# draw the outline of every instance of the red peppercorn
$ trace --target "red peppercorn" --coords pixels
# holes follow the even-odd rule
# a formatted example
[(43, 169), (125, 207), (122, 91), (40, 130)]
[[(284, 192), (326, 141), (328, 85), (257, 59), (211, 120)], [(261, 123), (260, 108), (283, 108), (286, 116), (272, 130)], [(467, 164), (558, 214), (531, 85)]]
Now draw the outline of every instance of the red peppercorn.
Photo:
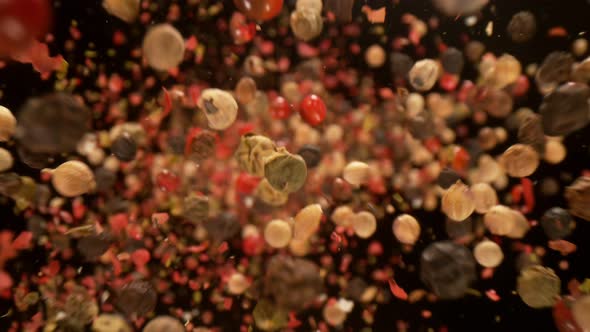
[(239, 193), (248, 194), (252, 193), (257, 186), (260, 181), (260, 178), (249, 174), (244, 172), (240, 174), (236, 180), (236, 189)]
[(36, 38), (42, 37), (47, 31), (49, 27), (51, 18), (51, 8), (47, 0), (9, 0), (0, 2), (0, 21), (5, 23), (0, 31), (0, 55), (12, 55), (22, 52), (28, 48)]
[(456, 89), (459, 82), (459, 76), (457, 75), (452, 74), (448, 73), (444, 73), (441, 78), (439, 83), (442, 89), (446, 91), (453, 91)]
[(283, 5), (283, 0), (234, 0), (234, 3), (239, 10), (249, 18), (251, 19), (263, 21), (269, 20), (277, 16), (281, 12)]
[(171, 192), (175, 191), (180, 185), (180, 178), (175, 174), (167, 170), (164, 170), (158, 174), (156, 180), (157, 184), (161, 189), (166, 191)]
[(327, 109), (325, 104), (321, 98), (314, 94), (312, 94), (305, 97), (302, 101), (300, 107), (300, 114), (304, 121), (313, 126), (316, 126), (323, 122), (325, 118), (327, 113)]
[(272, 102), (270, 106), (270, 112), (271, 116), (275, 119), (287, 119), (291, 114), (291, 106), (288, 101), (284, 98), (280, 96), (277, 96)]

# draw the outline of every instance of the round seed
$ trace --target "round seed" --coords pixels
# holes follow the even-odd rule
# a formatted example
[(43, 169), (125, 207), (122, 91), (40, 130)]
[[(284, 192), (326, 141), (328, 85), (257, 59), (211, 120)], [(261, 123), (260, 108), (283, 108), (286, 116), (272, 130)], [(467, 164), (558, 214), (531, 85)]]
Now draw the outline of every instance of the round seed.
[(16, 123), (17, 125), (16, 119), (9, 109), (3, 106), (0, 106), (0, 142), (4, 142), (9, 140), (16, 130)]
[(493, 268), (499, 265), (502, 261), (504, 256), (502, 251), (500, 247), (493, 241), (486, 240), (477, 244), (474, 250), (474, 256), (477, 262), (484, 267)]
[(535, 172), (539, 165), (539, 155), (531, 146), (522, 144), (515, 144), (505, 151), (500, 158), (500, 163), (508, 175), (515, 177), (527, 177)]
[(186, 331), (185, 327), (179, 320), (173, 317), (169, 316), (158, 316), (148, 322), (143, 329), (143, 332), (182, 332)]
[(238, 110), (238, 104), (230, 93), (219, 89), (205, 89), (202, 93), (197, 103), (198, 107), (203, 110), (208, 121), (209, 127), (216, 130), (224, 130), (233, 124), (237, 118)]
[(79, 161), (69, 161), (62, 164), (55, 169), (52, 174), (52, 183), (57, 192), (61, 195), (67, 197), (73, 197), (82, 195), (94, 189), (95, 187), (94, 175), (91, 169), (85, 164)]
[(287, 246), (291, 240), (292, 236), (292, 232), (291, 227), (288, 223), (282, 220), (274, 220), (269, 222), (265, 228), (264, 235), (265, 240), (271, 247), (276, 248), (283, 248)]
[(473, 195), (475, 203), (475, 211), (479, 213), (483, 214), (487, 212), (494, 206), (498, 205), (498, 198), (496, 192), (489, 184), (485, 183), (479, 183), (471, 186), (471, 191)]
[(179, 31), (170, 24), (159, 24), (150, 28), (146, 34), (143, 41), (143, 53), (149, 65), (153, 68), (160, 71), (166, 71), (178, 66), (182, 61), (184, 57), (185, 47), (185, 43), (183, 38)]
[(439, 73), (439, 65), (433, 60), (429, 59), (425, 59), (419, 61), (415, 63), (411, 69), (408, 74), (411, 85), (418, 91), (427, 91), (431, 89), (435, 84), (438, 79)]
[(418, 239), (420, 235), (421, 228), (417, 220), (412, 216), (408, 214), (402, 214), (395, 219), (393, 225), (393, 232), (395, 236), (400, 242), (404, 244), (413, 245)]
[(352, 226), (355, 234), (361, 238), (366, 239), (372, 236), (375, 232), (377, 228), (377, 224), (375, 216), (369, 212), (365, 211), (355, 214), (352, 218)]
[(442, 210), (451, 220), (458, 221), (462, 221), (468, 218), (472, 214), (475, 209), (475, 203), (473, 194), (466, 185), (459, 181), (450, 187), (443, 195), (441, 205)]

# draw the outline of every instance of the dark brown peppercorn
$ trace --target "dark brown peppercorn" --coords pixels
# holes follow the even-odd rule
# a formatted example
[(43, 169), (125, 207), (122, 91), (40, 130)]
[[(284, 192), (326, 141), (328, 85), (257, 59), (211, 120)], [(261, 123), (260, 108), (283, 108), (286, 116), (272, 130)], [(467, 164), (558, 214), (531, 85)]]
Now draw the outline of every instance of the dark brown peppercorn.
[(188, 220), (193, 223), (197, 223), (203, 221), (208, 217), (209, 213), (209, 199), (205, 196), (190, 195), (184, 199), (184, 211), (183, 216)]
[(18, 174), (12, 172), (8, 173), (0, 173), (0, 195), (10, 196), (16, 194), (19, 190), (22, 184), (22, 180)]
[(320, 148), (314, 145), (307, 144), (303, 146), (300, 149), (297, 154), (301, 156), (304, 160), (306, 164), (307, 168), (313, 168), (315, 167), (320, 163), (322, 156)]
[(203, 130), (195, 136), (190, 144), (189, 157), (193, 160), (197, 161), (201, 161), (206, 159), (214, 155), (215, 149), (216, 138), (214, 133), (208, 130)]
[(323, 283), (318, 266), (308, 260), (277, 255), (271, 258), (268, 264), (264, 280), (264, 295), (270, 298), (279, 307), (286, 310), (298, 311), (310, 304), (321, 291), (323, 287)]
[(573, 219), (569, 213), (564, 209), (559, 207), (555, 207), (546, 211), (542, 217), (540, 222), (543, 229), (545, 233), (550, 240), (554, 240), (561, 239), (567, 236), (572, 232), (573, 228)]
[(95, 169), (94, 174), (96, 185), (96, 190), (100, 192), (104, 192), (110, 190), (114, 185), (117, 179), (117, 177), (115, 173), (103, 167)]
[(78, 142), (89, 129), (91, 115), (88, 109), (77, 100), (73, 96), (61, 93), (56, 93), (37, 98), (30, 99), (24, 106), (19, 114), (17, 131), (16, 136), (21, 144), (27, 147), (30, 152), (37, 153), (52, 154), (67, 153), (75, 150)]
[(128, 316), (135, 314), (139, 316), (143, 316), (146, 315), (154, 310), (157, 302), (157, 293), (149, 282), (140, 280), (134, 280), (122, 287), (122, 288), (116, 298), (116, 307), (123, 313)]
[(553, 136), (565, 136), (586, 126), (590, 121), (590, 105), (589, 101), (590, 95), (590, 89), (587, 85), (579, 83), (566, 83), (550, 94), (545, 97), (540, 108), (540, 113), (542, 117), (543, 128), (546, 135)]
[(531, 145), (539, 154), (543, 154), (545, 149), (545, 137), (541, 117), (535, 114), (530, 114), (524, 118), (520, 124), (518, 132), (518, 139), (520, 143)]
[(410, 70), (413, 66), (414, 62), (411, 57), (407, 55), (402, 53), (394, 52), (391, 56), (391, 69), (395, 79), (405, 79), (407, 76)]
[(461, 176), (456, 172), (453, 170), (449, 168), (444, 168), (440, 173), (437, 181), (438, 185), (444, 189), (448, 188), (454, 184), (459, 180), (461, 180)]
[(446, 72), (453, 74), (459, 74), (463, 71), (464, 63), (463, 53), (457, 49), (451, 47), (446, 50), (441, 56), (441, 62), (443, 67)]
[(235, 214), (228, 212), (224, 212), (216, 218), (208, 221), (204, 223), (205, 230), (206, 229), (210, 239), (217, 243), (220, 243), (233, 237), (239, 233), (241, 229), (241, 225), (238, 220)]
[(570, 210), (569, 210), (572, 215), (582, 218), (590, 222), (590, 209), (588, 208), (590, 205), (590, 177), (584, 176), (579, 178), (570, 186), (566, 188), (565, 193), (565, 197), (568, 202)]
[(125, 132), (118, 137), (111, 145), (111, 150), (115, 157), (120, 160), (125, 162), (129, 162), (135, 159), (137, 151), (137, 144), (130, 134)]
[(509, 35), (513, 42), (518, 43), (522, 43), (528, 41), (533, 38), (535, 34), (537, 29), (535, 17), (533, 14), (527, 11), (522, 11), (515, 14), (511, 19), (507, 27), (507, 31)]
[(78, 240), (77, 248), (80, 253), (88, 260), (95, 260), (107, 251), (111, 243), (111, 239), (106, 233), (101, 233), (101, 234), (86, 236)]

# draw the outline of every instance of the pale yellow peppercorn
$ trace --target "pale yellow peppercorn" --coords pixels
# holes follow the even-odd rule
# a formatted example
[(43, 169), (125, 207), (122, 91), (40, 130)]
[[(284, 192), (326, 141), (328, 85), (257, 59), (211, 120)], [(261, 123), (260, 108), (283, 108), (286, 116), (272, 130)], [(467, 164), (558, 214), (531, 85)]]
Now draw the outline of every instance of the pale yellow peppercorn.
[(0, 148), (0, 172), (3, 172), (12, 168), (14, 162), (14, 158), (13, 157), (9, 151), (3, 148)]
[(73, 197), (85, 194), (94, 189), (95, 186), (94, 175), (91, 169), (85, 164), (79, 161), (67, 161), (56, 168), (52, 173), (52, 183), (57, 192), (61, 195), (67, 197)]
[(343, 171), (343, 179), (355, 186), (359, 186), (363, 184), (368, 180), (369, 174), (369, 166), (365, 163), (357, 161), (353, 161), (346, 165)]
[(139, 14), (140, 8), (140, 0), (103, 0), (103, 6), (107, 12), (114, 16), (115, 16), (128, 23), (132, 22), (136, 19)]
[(344, 205), (340, 206), (339, 206), (333, 210), (331, 217), (331, 219), (336, 225), (345, 227), (349, 227), (351, 226), (352, 218), (354, 214), (353, 210), (348, 206)]
[(276, 248), (283, 248), (287, 246), (291, 240), (292, 236), (292, 232), (291, 227), (286, 221), (275, 219), (268, 223), (265, 228), (264, 233), (264, 237), (266, 241), (271, 247)]
[(233, 295), (238, 295), (242, 294), (248, 289), (249, 285), (249, 283), (247, 279), (243, 274), (238, 272), (234, 272), (230, 277), (228, 280), (227, 285), (227, 292)]
[(143, 329), (143, 332), (164, 332), (162, 331), (171, 332), (185, 332), (186, 330), (183, 324), (177, 319), (173, 317), (169, 316), (157, 316), (147, 323)]
[(97, 317), (94, 320), (91, 328), (92, 332), (131, 332), (132, 330), (131, 328), (122, 316), (111, 314), (102, 313)]
[(373, 44), (375, 45), (372, 45), (366, 50), (365, 55), (365, 60), (369, 67), (373, 68), (377, 68), (382, 67), (385, 62), (386, 58), (386, 56), (385, 52), (381, 46), (377, 44)]
[(500, 163), (508, 175), (515, 177), (527, 177), (535, 172), (539, 165), (539, 155), (531, 146), (523, 144), (514, 144), (505, 151), (500, 158)]
[(471, 186), (471, 192), (473, 193), (475, 204), (475, 211), (482, 214), (486, 213), (490, 209), (498, 204), (498, 198), (496, 192), (489, 184), (485, 183), (478, 183)]
[(327, 323), (333, 326), (339, 326), (345, 321), (347, 317), (347, 313), (339, 307), (338, 303), (327, 303), (324, 307), (323, 312), (323, 316)]
[(514, 214), (512, 213), (512, 209), (502, 205), (496, 205), (489, 210), (484, 216), (484, 223), (486, 227), (492, 234), (497, 235), (503, 236), (509, 234), (515, 226)]
[(409, 80), (413, 88), (419, 91), (427, 91), (431, 89), (435, 85), (437, 81), (439, 76), (440, 70), (438, 63), (431, 59), (426, 59), (416, 62), (408, 74)]
[(475, 203), (473, 195), (468, 186), (459, 181), (451, 186), (443, 195), (441, 203), (441, 209), (447, 216), (450, 219), (457, 222), (465, 220), (472, 214), (475, 209)]
[(237, 118), (238, 110), (238, 104), (231, 94), (225, 91), (218, 89), (204, 89), (202, 92), (197, 104), (200, 109), (203, 110), (208, 121), (209, 127), (216, 130), (224, 130), (233, 124)]
[(545, 143), (545, 152), (543, 157), (545, 161), (551, 164), (558, 164), (562, 162), (566, 157), (567, 153), (565, 146), (558, 140), (552, 139), (548, 139)]
[(485, 267), (492, 268), (498, 266), (502, 261), (504, 256), (502, 251), (500, 247), (494, 241), (484, 240), (476, 245), (474, 249), (474, 256), (477, 262), (481, 265)]
[(183, 38), (179, 31), (170, 24), (165, 23), (163, 24), (159, 24), (149, 29), (144, 38), (143, 43), (143, 53), (149, 65), (153, 68), (160, 71), (167, 71), (179, 65), (182, 61), (184, 57), (185, 47), (185, 43)]
[(375, 216), (369, 212), (364, 211), (356, 214), (352, 217), (352, 226), (355, 234), (361, 238), (365, 239), (370, 237), (376, 232), (377, 224)]
[(420, 225), (416, 219), (412, 216), (408, 214), (402, 214), (395, 219), (392, 228), (393, 232), (395, 236), (400, 242), (404, 244), (413, 245), (418, 239), (420, 235), (421, 229)]
[(0, 106), (0, 142), (5, 142), (9, 140), (15, 132), (16, 128), (16, 119), (9, 109), (3, 106)]
[(323, 214), (321, 206), (318, 204), (310, 204), (298, 212), (294, 219), (294, 239), (301, 240), (306, 240), (312, 236), (316, 232), (319, 227), (321, 219)]

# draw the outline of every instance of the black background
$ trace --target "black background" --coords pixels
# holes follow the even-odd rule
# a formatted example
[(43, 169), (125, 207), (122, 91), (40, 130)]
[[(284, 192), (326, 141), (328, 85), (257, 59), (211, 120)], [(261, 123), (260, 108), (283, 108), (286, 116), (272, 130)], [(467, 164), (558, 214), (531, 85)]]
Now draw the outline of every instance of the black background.
[[(440, 28), (423, 39), (429, 55), (438, 56), (433, 40), (436, 33), (449, 45), (462, 49), (461, 33), (485, 43), (488, 50), (498, 55), (509, 53), (517, 57), (524, 65), (535, 62), (539, 63), (550, 51), (567, 50), (577, 35), (590, 29), (590, 5), (585, 0), (496, 0), (482, 12), (478, 25), (467, 30), (461, 19), (441, 18)], [(452, 331), (555, 331), (551, 310), (536, 310), (527, 307), (514, 292), (516, 278), (515, 257), (506, 242), (504, 249), (506, 257), (492, 279), (477, 282), (473, 287), (480, 291), (495, 289), (502, 299), (498, 302), (492, 302), (486, 297), (468, 296), (460, 301), (411, 304), (394, 299), (378, 308), (374, 331), (396, 331), (396, 320), (409, 321), (409, 331), (428, 331), (431, 327), (437, 332), (442, 325)], [(83, 53), (91, 42), (99, 52), (99, 60), (114, 71), (120, 70), (128, 50), (139, 46), (145, 28), (138, 23), (130, 26), (108, 15), (102, 8), (98, 0), (62, 0), (54, 2), (55, 12), (54, 33), (57, 41), (50, 45), (53, 54), (63, 54), (72, 67), (83, 62)], [(0, 88), (4, 92), (0, 104), (17, 111), (27, 98), (51, 91), (52, 81), (42, 81), (29, 65), (11, 63), (8, 67), (0, 70)], [(536, 181), (548, 176), (558, 178), (565, 186), (590, 166), (590, 130), (586, 128), (571, 135), (565, 140), (569, 155), (562, 164), (555, 166), (543, 165), (530, 179)], [(566, 283), (574, 277), (581, 281), (590, 276), (590, 249), (588, 245), (590, 227), (584, 220), (578, 220), (576, 231), (567, 239), (578, 245), (577, 252), (567, 257), (571, 269), (563, 271), (556, 267), (562, 255), (549, 250), (544, 260), (545, 265), (554, 268), (562, 280), (563, 292), (567, 292)], [(401, 15), (408, 12), (426, 20), (436, 14), (429, 1), (402, 0), (391, 6), (387, 21), (392, 23), (389, 32), (392, 36), (405, 34), (408, 30), (400, 21)], [(503, 31), (511, 17), (520, 10), (530, 10), (537, 17), (538, 33), (532, 41), (524, 44), (513, 44)], [(30, 252), (20, 256), (17, 261), (10, 264), (12, 272), (34, 271), (43, 257), (42, 252)], [(177, 25), (183, 34), (195, 33), (207, 43), (207, 35), (215, 35), (215, 24), (193, 25), (186, 19)], [(18, 230), (24, 229), (24, 220), (13, 215), (9, 202), (0, 209), (0, 228)], [(112, 35), (117, 28), (129, 34), (131, 42), (118, 50), (120, 57), (109, 58), (102, 52), (112, 46)], [(551, 206), (566, 206), (562, 196), (542, 197), (537, 189), (537, 208), (527, 217), (535, 219)], [(198, 71), (221, 85), (226, 84), (229, 89), (239, 76), (229, 73), (220, 76), (215, 73), (216, 64), (204, 64)], [(64, 49), (64, 41), (69, 38), (69, 27), (72, 20), (76, 20), (83, 35), (75, 52), (67, 53)], [(424, 287), (415, 274), (396, 268), (396, 281), (406, 290)], [(441, 215), (417, 212), (416, 216), (424, 223), (431, 224), (435, 233), (444, 238), (444, 220)], [(400, 245), (393, 242), (389, 222), (381, 227), (377, 236), (383, 242), (386, 252), (397, 253)], [(379, 84), (392, 87), (389, 72), (371, 72), (351, 56), (350, 63), (375, 75)], [(547, 240), (540, 229), (535, 228), (526, 236), (525, 242), (546, 247)], [(518, 100), (516, 106), (525, 105), (537, 110), (541, 97), (534, 90), (525, 98)], [(419, 254), (429, 242), (421, 239), (413, 253), (404, 255), (404, 261), (409, 265), (417, 263)], [(357, 308), (346, 324), (346, 330), (358, 331), (362, 325)], [(569, 37), (547, 37), (547, 29), (562, 25), (569, 33)], [(231, 320), (231, 315), (222, 323), (226, 331), (235, 331), (239, 323)], [(484, 34), (485, 26), (490, 19), (494, 22), (495, 32), (490, 38)], [(369, 35), (358, 40), (364, 48), (376, 41)], [(423, 319), (419, 313), (424, 309), (432, 310), (431, 319)], [(27, 174), (36, 173), (21, 164), (17, 172)], [(225, 14), (233, 12), (233, 3), (226, 1)], [(290, 50), (281, 50), (295, 61), (298, 57)], [(229, 42), (229, 36), (219, 36), (219, 43)], [(465, 77), (473, 76), (475, 70), (466, 68)], [(165, 13), (161, 13), (161, 17), (154, 17), (154, 22), (164, 21)], [(369, 5), (378, 8), (382, 3), (368, 1)], [(476, 133), (477, 127), (472, 127), (472, 136)]]

